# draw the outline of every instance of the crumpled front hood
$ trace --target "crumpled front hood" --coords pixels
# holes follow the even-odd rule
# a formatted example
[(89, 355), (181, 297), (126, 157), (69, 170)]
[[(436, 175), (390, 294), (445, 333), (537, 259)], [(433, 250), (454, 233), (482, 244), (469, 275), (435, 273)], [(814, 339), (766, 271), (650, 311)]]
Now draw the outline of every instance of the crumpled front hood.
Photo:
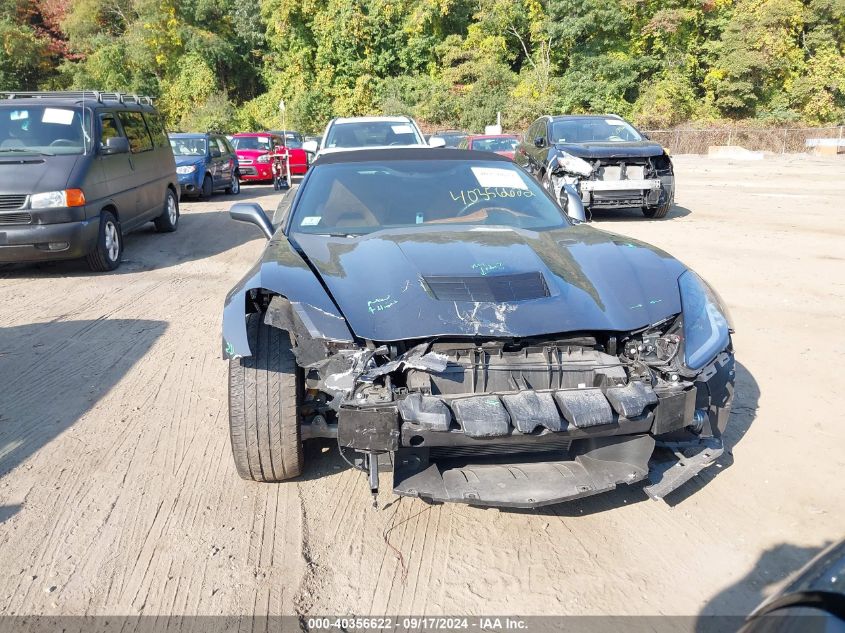
[(587, 159), (600, 158), (645, 157), (661, 156), (664, 152), (663, 146), (653, 141), (638, 141), (636, 142), (603, 142), (581, 143), (559, 143), (555, 145), (556, 149), (564, 151), (574, 156)]
[[(382, 231), (366, 236), (351, 238), (298, 234), (293, 236), (322, 278), (356, 336), (377, 341), (389, 341), (441, 336), (520, 337), (590, 330), (628, 331), (644, 327), (681, 311), (677, 278), (686, 268), (671, 256), (647, 244), (584, 226), (537, 232), (499, 227), (428, 227)], [(541, 273), (549, 295), (520, 301), (479, 301), (438, 299), (426, 280), (440, 276), (470, 278)], [(268, 249), (264, 261), (273, 260), (273, 249)]]

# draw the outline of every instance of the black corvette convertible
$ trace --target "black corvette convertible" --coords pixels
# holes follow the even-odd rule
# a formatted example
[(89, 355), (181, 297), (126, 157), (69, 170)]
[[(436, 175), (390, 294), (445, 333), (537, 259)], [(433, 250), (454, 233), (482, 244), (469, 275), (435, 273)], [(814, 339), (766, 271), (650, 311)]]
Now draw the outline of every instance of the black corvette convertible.
[(256, 223), (269, 239), (261, 258), (226, 298), (223, 326), (223, 356), (229, 360), (229, 403), (232, 447), (238, 472), (246, 479), (276, 483), (303, 472), (303, 441), (319, 437), (336, 439), (342, 456), (370, 474), (370, 487), (377, 491), (379, 468), (392, 467), (395, 493), (429, 500), (500, 506), (533, 507), (586, 496), (649, 478), (648, 495), (660, 499), (719, 457), (733, 393), (734, 364), (728, 315), (718, 296), (701, 278), (667, 253), (638, 241), (601, 231), (568, 218), (546, 190), (510, 160), (487, 153), (448, 149), (355, 150), (319, 157), (299, 187), (287, 193), (271, 222), (258, 205), (236, 204), (231, 217)]

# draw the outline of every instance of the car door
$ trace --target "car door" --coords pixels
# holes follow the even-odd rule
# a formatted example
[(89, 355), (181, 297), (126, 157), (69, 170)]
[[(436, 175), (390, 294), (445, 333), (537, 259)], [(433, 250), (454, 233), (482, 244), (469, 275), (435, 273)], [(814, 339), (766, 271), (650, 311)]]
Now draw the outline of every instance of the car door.
[(212, 179), (213, 189), (219, 189), (222, 183), (221, 170), (221, 153), (214, 137), (210, 135), (207, 138), (207, 153), (206, 157), (207, 173)]
[[(124, 212), (132, 216), (137, 205), (137, 192), (135, 186), (135, 168), (130, 153), (104, 154), (100, 151), (97, 158), (100, 174), (98, 190), (95, 194), (94, 198), (105, 203), (110, 200), (116, 205), (119, 215), (123, 217)], [(98, 117), (100, 147), (103, 147), (109, 138), (125, 137), (125, 133), (119, 123), (116, 113), (112, 111), (100, 111)]]
[(140, 111), (125, 110), (117, 112), (118, 118), (129, 141), (130, 149), (130, 159), (134, 168), (134, 183), (137, 193), (136, 198), (137, 204), (128, 218), (121, 217), (122, 224), (128, 229), (133, 228), (146, 221), (154, 211), (160, 212), (164, 199), (159, 197), (156, 159), (151, 135)]
[(233, 164), (222, 138), (218, 136), (212, 136), (211, 141), (210, 148), (212, 144), (216, 151), (212, 159), (215, 164), (217, 178), (214, 186), (223, 188), (229, 186), (232, 180)]
[(220, 137), (220, 141), (223, 148), (223, 153), (230, 167), (231, 172), (238, 172), (238, 160), (236, 152), (230, 141), (225, 137)]
[(178, 180), (175, 171), (175, 160), (170, 142), (160, 114), (156, 112), (144, 112), (144, 118), (147, 128), (153, 139), (156, 169), (155, 174), (156, 182), (152, 185), (154, 190), (152, 201), (163, 201), (168, 185), (175, 184)]

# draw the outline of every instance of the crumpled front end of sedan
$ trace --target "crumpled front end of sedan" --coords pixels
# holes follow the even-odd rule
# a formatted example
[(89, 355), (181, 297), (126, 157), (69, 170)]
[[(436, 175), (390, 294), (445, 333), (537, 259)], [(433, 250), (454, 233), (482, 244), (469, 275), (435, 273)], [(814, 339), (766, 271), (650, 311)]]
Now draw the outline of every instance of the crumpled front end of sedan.
[(679, 281), (684, 313), (635, 332), (593, 332), (522, 338), (447, 338), (360, 346), (347, 339), (331, 317), (310, 307), (273, 296), (266, 309), (266, 323), (290, 333), (298, 364), (304, 367), (303, 438), (337, 437), (340, 447), (364, 456), (358, 464), (370, 472), (371, 488), (377, 490), (379, 468), (393, 466), (395, 493), (434, 501), (510, 507), (536, 507), (591, 495), (650, 478), (646, 491), (652, 498), (662, 498), (719, 458), (733, 393), (734, 362), (727, 319), (718, 297), (692, 272), (687, 271)]

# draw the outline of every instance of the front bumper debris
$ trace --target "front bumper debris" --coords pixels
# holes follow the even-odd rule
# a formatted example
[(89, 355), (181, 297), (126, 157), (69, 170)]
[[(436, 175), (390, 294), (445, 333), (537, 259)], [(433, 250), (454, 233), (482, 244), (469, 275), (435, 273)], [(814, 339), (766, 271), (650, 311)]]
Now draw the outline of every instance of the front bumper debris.
[(417, 497), (434, 502), (458, 502), (476, 505), (522, 508), (532, 508), (571, 500), (611, 490), (621, 483), (630, 484), (644, 479), (648, 473), (648, 461), (654, 448), (654, 438), (646, 434), (630, 436), (599, 438), (580, 443), (573, 456), (561, 451), (557, 457), (517, 456), (511, 455), (479, 462), (469, 462), (459, 459), (429, 462), (424, 454), (428, 449), (404, 451), (397, 456), (394, 472), (394, 492), (400, 495)]
[[(733, 379), (733, 355), (725, 351), (694, 381), (656, 388), (647, 382), (625, 379), (605, 356), (594, 357), (604, 364), (586, 370), (596, 373), (591, 383), (554, 389), (452, 394), (411, 393), (396, 401), (357, 406), (347, 400), (339, 411), (338, 438), (341, 447), (362, 451), (386, 452), (394, 454), (394, 493), (435, 502), (458, 502), (476, 505), (529, 508), (557, 503), (611, 490), (621, 484), (631, 484), (647, 478), (651, 481), (644, 491), (653, 499), (661, 499), (713, 463), (722, 453), (721, 433), (729, 414)], [(441, 377), (431, 376), (434, 385)]]
[(714, 437), (702, 440), (698, 444), (686, 447), (675, 451), (676, 460), (658, 461), (654, 459), (649, 474), (650, 484), (644, 489), (650, 498), (656, 500), (663, 499), (666, 495), (680, 487), (705, 468), (713, 464), (724, 452), (722, 440)]
[[(649, 496), (662, 498), (718, 458), (733, 396), (734, 356), (729, 347), (697, 373), (672, 363), (681, 351), (674, 323), (621, 340), (582, 334), (548, 340), (433, 341), (406, 345), (398, 350), (387, 345), (356, 345), (341, 327), (343, 320), (324, 311), (275, 297), (266, 310), (265, 322), (289, 333), (298, 365), (304, 369), (305, 400), (301, 406), (303, 438), (336, 438), (340, 449), (358, 452), (361, 467), (369, 470), (371, 490), (377, 492), (379, 455), (392, 457), (395, 493), (424, 499), (506, 507), (535, 507), (590, 495), (650, 478)], [(668, 454), (669, 462), (657, 462), (659, 454)]]

